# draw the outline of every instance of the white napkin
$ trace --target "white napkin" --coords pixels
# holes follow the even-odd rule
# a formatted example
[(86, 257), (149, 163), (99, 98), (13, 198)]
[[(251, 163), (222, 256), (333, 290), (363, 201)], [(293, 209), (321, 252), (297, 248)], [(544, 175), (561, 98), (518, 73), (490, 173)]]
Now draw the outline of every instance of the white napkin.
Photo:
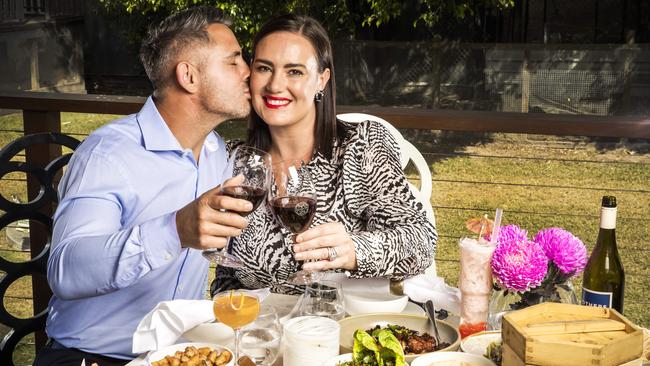
[(457, 287), (452, 287), (446, 284), (443, 278), (428, 274), (421, 274), (410, 278), (405, 279), (403, 282), (404, 294), (408, 296), (413, 301), (423, 303), (429, 300), (433, 301), (436, 310), (444, 309), (453, 314), (460, 314), (460, 291)]
[(141, 320), (133, 336), (133, 341), (132, 352), (138, 354), (148, 351), (155, 350), (174, 344), (181, 334), (190, 329), (202, 323), (214, 321), (213, 302), (209, 300), (174, 300), (161, 302)]
[[(161, 302), (141, 320), (133, 336), (132, 352), (137, 354), (162, 348), (176, 343), (182, 334), (200, 324), (214, 321), (213, 304), (212, 300), (174, 300)], [(270, 293), (269, 288), (255, 290), (245, 292), (255, 293), (261, 301)]]

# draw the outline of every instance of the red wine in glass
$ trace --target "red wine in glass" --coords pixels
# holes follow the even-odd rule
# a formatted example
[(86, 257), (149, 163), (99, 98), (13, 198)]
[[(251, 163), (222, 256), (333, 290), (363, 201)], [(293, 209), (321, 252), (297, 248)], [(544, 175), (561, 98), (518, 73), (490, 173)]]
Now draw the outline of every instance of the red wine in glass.
[(280, 197), (274, 198), (271, 202), (271, 207), (275, 215), (288, 230), (295, 234), (300, 233), (308, 229), (314, 216), (316, 209), (316, 202), (314, 199), (307, 197), (294, 196), (292, 197)]
[[(297, 234), (306, 231), (310, 226), (316, 211), (316, 192), (313, 178), (307, 166), (300, 160), (285, 160), (273, 164), (273, 184), (270, 189), (269, 202), (272, 210), (280, 224), (293, 234)], [(299, 270), (288, 277), (288, 281), (293, 284), (304, 285), (314, 282), (317, 278), (317, 273), (306, 270)]]
[(245, 216), (251, 213), (257, 209), (267, 196), (267, 190), (262, 188), (240, 185), (238, 186), (228, 186), (223, 188), (222, 192), (224, 195), (239, 199), (243, 199), (249, 201), (253, 205), (253, 209), (246, 213), (242, 213), (242, 216)]
[[(243, 199), (252, 203), (253, 209), (248, 212), (239, 212), (240, 215), (245, 216), (254, 211), (265, 200), (270, 182), (271, 170), (271, 156), (265, 152), (250, 146), (243, 145), (236, 148), (231, 154), (228, 164), (232, 176), (242, 176), (243, 180), (242, 184), (237, 186), (229, 186), (223, 187), (221, 193), (224, 195), (239, 199)], [(240, 259), (224, 250), (216, 249), (205, 249), (202, 254), (205, 258), (220, 266), (236, 268), (240, 268), (245, 265)]]

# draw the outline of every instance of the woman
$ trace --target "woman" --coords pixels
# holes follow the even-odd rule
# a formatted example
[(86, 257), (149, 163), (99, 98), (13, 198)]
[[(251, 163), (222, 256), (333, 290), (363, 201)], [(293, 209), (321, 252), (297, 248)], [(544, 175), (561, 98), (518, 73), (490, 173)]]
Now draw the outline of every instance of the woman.
[(212, 293), (231, 288), (253, 288), (270, 287), (274, 293), (302, 293), (305, 289), (288, 283), (286, 278), (301, 267), (307, 270), (342, 270), (350, 277), (402, 276), (420, 273), (432, 263), (437, 235), (422, 206), (411, 193), (400, 165), (396, 142), (384, 127), (374, 121), (353, 125), (336, 120), (334, 70), (331, 45), (326, 33), (318, 21), (306, 16), (288, 15), (275, 18), (265, 24), (254, 39), (250, 83), (253, 109), (249, 129), (249, 144), (269, 152), (275, 161), (298, 159), (305, 161), (316, 182), (317, 212), (310, 229), (298, 235), (295, 244), (289, 232), (282, 228), (267, 205), (261, 207), (248, 217), (248, 229), (232, 241), (230, 250), (247, 264), (241, 269), (217, 268), (217, 278), (212, 285)]

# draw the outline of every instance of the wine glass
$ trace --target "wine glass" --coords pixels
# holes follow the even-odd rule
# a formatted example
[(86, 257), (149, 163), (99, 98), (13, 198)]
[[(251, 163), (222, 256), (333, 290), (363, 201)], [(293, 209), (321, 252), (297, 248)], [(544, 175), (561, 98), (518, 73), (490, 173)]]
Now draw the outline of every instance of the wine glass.
[[(267, 190), (269, 185), (271, 169), (271, 157), (268, 153), (250, 146), (242, 145), (235, 149), (231, 155), (228, 170), (232, 171), (232, 176), (242, 175), (245, 179), (241, 184), (234, 186), (227, 186), (222, 188), (222, 194), (228, 196), (239, 199), (245, 199), (252, 203), (253, 209), (249, 212), (240, 214), (244, 216), (250, 214), (263, 202), (267, 195)], [(205, 250), (202, 253), (205, 258), (220, 266), (236, 268), (240, 268), (244, 265), (241, 260), (227, 252), (226, 248), (222, 250), (214, 248)]]
[[(271, 208), (279, 222), (288, 230), (295, 235), (308, 229), (313, 219), (316, 209), (316, 194), (314, 182), (311, 173), (301, 160), (287, 160), (272, 164), (274, 183), (269, 192)], [(293, 284), (302, 285), (314, 282), (316, 277), (313, 272), (301, 270), (289, 276), (288, 281)]]
[(273, 365), (279, 356), (282, 328), (279, 322), (277, 312), (275, 308), (266, 304), (262, 304), (257, 319), (252, 323), (243, 328), (241, 335), (240, 347), (242, 353), (250, 357), (256, 365), (268, 366)]
[(218, 321), (230, 327), (234, 330), (235, 346), (235, 356), (234, 360), (239, 360), (240, 342), (240, 328), (253, 322), (257, 318), (260, 308), (259, 298), (254, 294), (255, 293), (231, 290), (219, 293), (213, 298), (213, 309), (215, 317)]
[(300, 306), (300, 312), (303, 316), (308, 315), (323, 316), (338, 321), (344, 318), (345, 314), (344, 302), (343, 300), (341, 284), (333, 281), (328, 281), (323, 280), (307, 285)]

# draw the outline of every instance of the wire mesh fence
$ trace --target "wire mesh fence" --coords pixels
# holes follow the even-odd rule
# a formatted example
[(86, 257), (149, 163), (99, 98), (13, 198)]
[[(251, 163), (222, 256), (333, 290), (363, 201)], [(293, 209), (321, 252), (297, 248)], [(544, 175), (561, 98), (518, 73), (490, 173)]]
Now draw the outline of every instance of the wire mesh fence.
[(492, 111), (613, 115), (646, 115), (650, 113), (650, 45), (555, 45), (397, 42), (355, 42), (335, 42), (335, 54), (340, 104), (361, 105), (404, 106)]

